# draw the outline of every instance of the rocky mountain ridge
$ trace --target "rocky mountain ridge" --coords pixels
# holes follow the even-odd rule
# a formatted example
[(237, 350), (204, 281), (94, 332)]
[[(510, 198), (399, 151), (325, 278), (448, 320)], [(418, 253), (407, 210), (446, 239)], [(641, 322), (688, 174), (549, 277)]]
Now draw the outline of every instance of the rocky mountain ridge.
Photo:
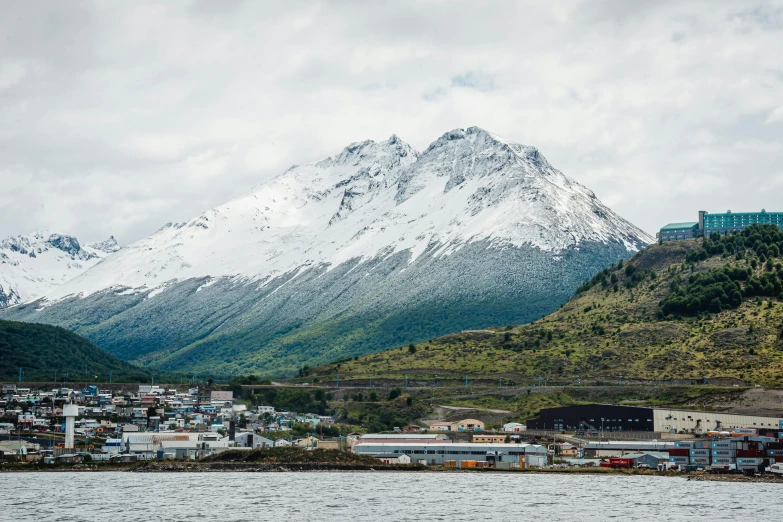
[(8, 312), (13, 318), (67, 325), (118, 356), (166, 368), (209, 366), (233, 374), (251, 368), (286, 373), (304, 363), (327, 360), (338, 354), (357, 354), (465, 328), (528, 321), (554, 309), (585, 279), (615, 260), (629, 256), (654, 239), (604, 206), (591, 191), (554, 169), (536, 148), (511, 143), (477, 127), (448, 131), (420, 154), (395, 135), (382, 142), (367, 141), (351, 144), (333, 158), (294, 167), (243, 196), (183, 223), (173, 223), (112, 255), (86, 273), (49, 292), (45, 298)]
[(39, 231), (32, 234), (6, 238), (0, 241), (0, 309), (36, 299), (83, 272), (120, 248), (113, 236), (106, 240), (95, 244), (83, 245), (73, 236), (45, 231)]

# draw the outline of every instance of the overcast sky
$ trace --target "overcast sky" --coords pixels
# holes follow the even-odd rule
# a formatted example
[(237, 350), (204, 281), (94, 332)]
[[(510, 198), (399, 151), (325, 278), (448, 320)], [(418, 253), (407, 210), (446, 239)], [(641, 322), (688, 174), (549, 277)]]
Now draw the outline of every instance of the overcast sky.
[(477, 125), (519, 143), (537, 146), (552, 165), (591, 189), (615, 211), (651, 233), (668, 221), (695, 220), (697, 211), (783, 209), (783, 2), (722, 1), (460, 2), (456, 1), (322, 2), (225, 1), (167, 2), (29, 2), (0, 0), (0, 237), (45, 229), (73, 234), (86, 243), (115, 235), (122, 245), (144, 237), (170, 221), (185, 221), (244, 192), (295, 164), (317, 160), (336, 153), (353, 140), (383, 140), (394, 132), (420, 151), (449, 129)]

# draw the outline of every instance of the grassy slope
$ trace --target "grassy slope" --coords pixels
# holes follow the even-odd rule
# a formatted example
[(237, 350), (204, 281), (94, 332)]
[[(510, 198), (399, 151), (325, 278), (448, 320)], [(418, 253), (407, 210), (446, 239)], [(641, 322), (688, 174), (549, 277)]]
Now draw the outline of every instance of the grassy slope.
[[(597, 285), (575, 296), (559, 310), (532, 324), (450, 335), (417, 345), (414, 353), (404, 347), (320, 367), (311, 371), (315, 375), (339, 374), (344, 378), (415, 375), (417, 379), (469, 374), (474, 376), (488, 375), (530, 380), (540, 375), (552, 379), (616, 379), (620, 374), (629, 379), (691, 379), (729, 377), (767, 384), (783, 384), (783, 343), (780, 336), (783, 323), (783, 305), (777, 297), (749, 297), (737, 308), (719, 313), (668, 320), (657, 319), (658, 303), (671, 292), (670, 285), (676, 277), (686, 282), (692, 275), (728, 265), (749, 268), (749, 260), (735, 260), (733, 256), (714, 256), (691, 265), (685, 261), (687, 254), (701, 248), (702, 239), (649, 246), (627, 262), (642, 271), (653, 269), (658, 277), (646, 279), (630, 290), (623, 285), (628, 278), (624, 268), (613, 267), (610, 271), (618, 279), (618, 292), (613, 291), (613, 285)], [(760, 266), (753, 271), (759, 275), (764, 269)]]
[(70, 380), (98, 377), (108, 379), (109, 372), (113, 372), (113, 378), (118, 380), (138, 378), (146, 382), (146, 371), (121, 360), (102, 350), (87, 340), (62, 328), (40, 324), (5, 321), (0, 322), (0, 379), (9, 380), (17, 380), (19, 367), (23, 368), (25, 381), (53, 379), (56, 370), (59, 377), (69, 373)]

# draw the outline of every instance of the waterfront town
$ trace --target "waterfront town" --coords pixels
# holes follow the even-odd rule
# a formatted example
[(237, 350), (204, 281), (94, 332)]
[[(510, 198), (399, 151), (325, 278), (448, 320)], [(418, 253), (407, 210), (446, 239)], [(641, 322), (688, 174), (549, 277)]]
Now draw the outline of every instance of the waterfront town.
[(231, 391), (193, 387), (180, 390), (141, 384), (134, 393), (126, 387), (117, 393), (92, 384), (80, 389), (61, 387), (38, 389), (5, 383), (0, 401), (0, 457), (3, 463), (29, 463), (54, 466), (93, 462), (126, 463), (142, 461), (196, 461), (231, 450), (241, 452), (268, 448), (295, 447), (303, 451), (336, 450), (372, 457), (385, 464), (457, 468), (523, 469), (528, 468), (618, 468), (751, 474), (768, 473), (783, 475), (783, 417), (748, 416), (715, 412), (596, 404), (542, 409), (538, 417), (526, 423), (508, 422), (489, 430), (481, 419), (471, 418), (397, 427), (387, 433), (344, 432), (332, 416), (276, 410), (271, 406), (241, 404)]

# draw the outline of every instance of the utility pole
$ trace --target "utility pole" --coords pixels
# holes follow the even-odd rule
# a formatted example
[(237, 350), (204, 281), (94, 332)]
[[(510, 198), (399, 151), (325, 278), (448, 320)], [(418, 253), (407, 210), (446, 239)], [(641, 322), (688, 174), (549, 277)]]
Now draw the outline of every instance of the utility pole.
[(110, 385), (111, 387), (112, 383), (113, 372), (110, 371)]
[(619, 382), (619, 386), (622, 387), (623, 385), (623, 377), (624, 376), (620, 375)]
[(703, 379), (703, 383), (706, 387), (707, 383), (707, 377), (706, 372), (703, 377), (704, 381)]
[(21, 366), (19, 369), (19, 383), (21, 384), (23, 381), (23, 370)]
[(466, 376), (465, 387), (468, 388), (469, 386), (469, 379), (467, 375)]
[(538, 376), (538, 387), (541, 387), (541, 378), (542, 380), (541, 376)]
[(502, 388), (502, 377), (500, 377), (499, 383), (499, 387)]
[(439, 378), (436, 374), (435, 385), (436, 389), (439, 385)]
[(336, 388), (339, 388), (339, 374), (337, 374), (335, 375), (336, 381)]
[(409, 376), (405, 375), (405, 388), (408, 388), (408, 377)]

